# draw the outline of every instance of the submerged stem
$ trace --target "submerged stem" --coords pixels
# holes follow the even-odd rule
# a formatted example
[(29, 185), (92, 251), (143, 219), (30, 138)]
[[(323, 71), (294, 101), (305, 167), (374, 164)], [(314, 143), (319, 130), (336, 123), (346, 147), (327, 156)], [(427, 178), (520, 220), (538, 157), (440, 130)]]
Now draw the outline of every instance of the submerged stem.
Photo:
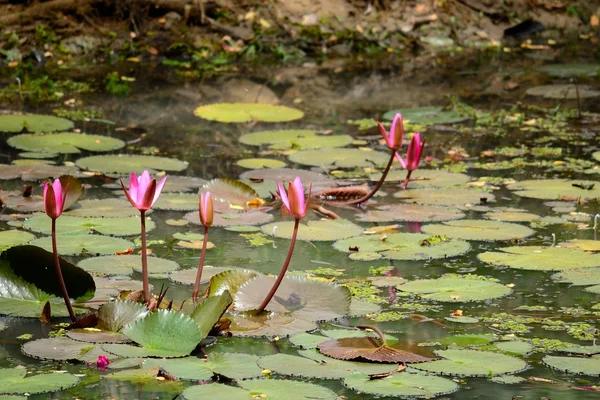
[(52, 218), (52, 248), (53, 252), (56, 275), (60, 285), (65, 303), (67, 309), (72, 322), (76, 322), (77, 320), (73, 310), (67, 290), (64, 280), (61, 268), (57, 249), (56, 230), (56, 218)]
[(199, 263), (193, 292), (192, 297), (194, 300), (198, 298), (198, 294), (205, 258), (207, 244), (208, 230), (209, 228), (205, 226), (204, 229), (203, 243), (202, 248), (201, 255)]
[(146, 232), (145, 214), (145, 210), (140, 210), (141, 222), (141, 259), (142, 265), (143, 285), (144, 299), (146, 304), (148, 305), (151, 299), (150, 295), (148, 278), (147, 255)]
[(387, 341), (384, 334), (383, 333), (378, 327), (369, 325), (357, 325), (356, 328), (363, 329), (369, 329), (374, 331), (379, 336), (383, 346), (387, 345)]
[(356, 205), (361, 204), (369, 200), (380, 188), (384, 182), (391, 167), (394, 160), (396, 151), (392, 149), (391, 152), (391, 156), (389, 161), (379, 181), (373, 189), (366, 195), (358, 199), (352, 200), (345, 203), (345, 204), (350, 205)]
[(410, 178), (412, 174), (413, 171), (412, 170), (408, 170), (407, 172), (407, 176), (406, 177), (403, 185), (403, 189), (407, 189), (408, 183), (410, 182)]
[(258, 310), (259, 313), (263, 311), (267, 306), (275, 294), (283, 279), (289, 265), (293, 252), (297, 236), (300, 219), (295, 219), (295, 223), (290, 245), (286, 258), (284, 262), (277, 278), (273, 286), (259, 307)]

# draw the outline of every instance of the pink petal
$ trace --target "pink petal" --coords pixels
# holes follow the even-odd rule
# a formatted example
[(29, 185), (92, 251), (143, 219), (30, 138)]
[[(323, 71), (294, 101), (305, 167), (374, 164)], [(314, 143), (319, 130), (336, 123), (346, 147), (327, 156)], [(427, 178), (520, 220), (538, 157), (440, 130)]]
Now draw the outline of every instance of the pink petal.
[(388, 138), (388, 134), (384, 126), (378, 121), (377, 122), (378, 128), (380, 133), (385, 140), (387, 144), (388, 142), (389, 144)]
[(291, 214), (296, 218), (300, 218), (302, 217), (306, 207), (304, 195), (304, 188), (300, 177), (296, 177), (293, 181), (289, 183), (289, 187), (288, 194), (290, 206), (292, 212)]
[(61, 215), (63, 210), (62, 211), (62, 206), (64, 203), (63, 199), (62, 184), (59, 179), (55, 179), (55, 180), (52, 185), (53, 186), (55, 201), (55, 212), (57, 217)]
[[(136, 208), (138, 207), (137, 203), (131, 196), (128, 190), (127, 190), (123, 181), (121, 177), (120, 180), (120, 182), (123, 190), (127, 198), (132, 205)], [(137, 184), (137, 180), (136, 178), (136, 182)], [(131, 183), (131, 180), (130, 181)]]
[(387, 142), (389, 147), (395, 149), (393, 150), (398, 150), (402, 145), (403, 138), (404, 132), (402, 115), (399, 113), (397, 113), (394, 118), (391, 126)]
[(292, 214), (292, 212), (290, 208), (289, 200), (286, 192), (283, 186), (279, 181), (278, 184), (278, 189), (279, 195), (285, 208), (287, 209), (288, 213)]
[[(139, 196), (139, 189), (138, 178), (134, 172), (131, 172), (130, 177), (129, 183), (128, 198), (136, 208), (138, 205), (138, 199), (142, 196)], [(128, 191), (124, 189), (126, 192)]]
[(407, 164), (406, 163), (402, 158), (398, 152), (396, 152), (395, 155), (399, 162), (403, 168), (406, 168)]
[(140, 201), (145, 194), (152, 179), (148, 171), (146, 169), (139, 178), (138, 176), (139, 191), (139, 195)]
[(156, 190), (152, 204), (153, 204), (156, 202), (160, 195), (166, 182), (167, 178), (167, 176), (165, 176), (157, 185)]

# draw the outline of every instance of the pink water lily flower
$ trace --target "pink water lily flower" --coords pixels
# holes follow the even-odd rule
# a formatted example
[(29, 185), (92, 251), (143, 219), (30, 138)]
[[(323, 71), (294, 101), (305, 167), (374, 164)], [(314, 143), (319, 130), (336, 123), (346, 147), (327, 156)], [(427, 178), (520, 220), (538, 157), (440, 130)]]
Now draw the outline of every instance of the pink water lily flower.
[(400, 155), (396, 153), (396, 157), (402, 166), (409, 171), (413, 171), (418, 168), (422, 154), (425, 144), (425, 140), (421, 141), (421, 137), (419, 132), (416, 132), (412, 138), (406, 156), (405, 161)]
[(206, 192), (205, 194), (200, 193), (199, 214), (200, 220), (203, 226), (207, 227), (211, 227), (213, 223), (214, 212), (213, 209), (213, 200), (210, 192)]
[(278, 181), (278, 192), (285, 208), (291, 216), (298, 220), (302, 218), (306, 215), (310, 201), (312, 187), (312, 183), (310, 184), (306, 201), (304, 195), (304, 188), (300, 177), (296, 177), (293, 182), (289, 182), (287, 194), (282, 184)]
[(100, 355), (97, 360), (96, 365), (97, 368), (101, 370), (106, 370), (110, 363), (109, 359), (105, 356), (104, 355)]
[(388, 135), (385, 128), (380, 122), (377, 122), (380, 133), (385, 140), (389, 148), (396, 151), (400, 149), (402, 145), (404, 133), (403, 123), (403, 119), (401, 113), (397, 113), (394, 118)]
[(55, 219), (59, 217), (62, 214), (66, 198), (66, 188), (67, 187), (63, 188), (60, 179), (55, 179), (51, 185), (44, 181), (43, 195), (43, 199), (45, 207), (45, 212), (50, 218)]
[(122, 179), (120, 179), (121, 185), (125, 193), (127, 198), (134, 207), (141, 211), (145, 211), (149, 210), (159, 197), (161, 193), (167, 178), (166, 176), (157, 184), (155, 179), (151, 177), (148, 171), (144, 171), (139, 178), (133, 171), (130, 176), (129, 190), (126, 189)]

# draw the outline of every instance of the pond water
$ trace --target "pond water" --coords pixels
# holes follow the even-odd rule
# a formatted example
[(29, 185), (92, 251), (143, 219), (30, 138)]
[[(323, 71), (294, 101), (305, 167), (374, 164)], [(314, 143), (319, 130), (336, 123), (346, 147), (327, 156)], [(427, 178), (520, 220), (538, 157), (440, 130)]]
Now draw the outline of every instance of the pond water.
[[(196, 223), (197, 188), (204, 184), (227, 200), (221, 227), (210, 228), (206, 265), (222, 267), (240, 267), (277, 275), (291, 241), (281, 236), (291, 218), (282, 215), (276, 203), (257, 218), (261, 224), (234, 223), (240, 216), (237, 205), (258, 196), (269, 206), (275, 187), (272, 175), (291, 178), (301, 171), (251, 173), (265, 181), (245, 180), (257, 193), (240, 192), (232, 182), (206, 183), (212, 179), (246, 179), (250, 170), (237, 164), (248, 157), (276, 160), (286, 167), (316, 173), (314, 192), (337, 185), (374, 185), (389, 153), (373, 123), (390, 110), (403, 108), (407, 134), (419, 129), (427, 141), (421, 166), (405, 191), (400, 187), (405, 175), (397, 162), (378, 195), (364, 209), (325, 202), (321, 205), (348, 222), (310, 231), (306, 225), (300, 225), (300, 235), (311, 234), (296, 244), (288, 275), (321, 278), (348, 287), (354, 298), (367, 303), (363, 316), (318, 323), (319, 330), (340, 329), (353, 325), (374, 325), (425, 354), (451, 349), (487, 351), (486, 357), (461, 359), (448, 366), (428, 369), (458, 384), (458, 391), (438, 397), (445, 399), (589, 399), (598, 397), (600, 358), (594, 339), (600, 337), (600, 247), (594, 227), (599, 187), (594, 187), (600, 169), (597, 136), (600, 125), (599, 83), (592, 60), (580, 60), (589, 67), (557, 66), (534, 59), (514, 66), (513, 59), (493, 60), (476, 72), (465, 67), (442, 76), (424, 72), (392, 73), (342, 73), (313, 71), (311, 66), (276, 72), (267, 80), (249, 81), (240, 76), (223, 77), (200, 84), (140, 73), (128, 98), (118, 98), (92, 93), (82, 98), (86, 107), (102, 111), (102, 121), (75, 121), (76, 130), (125, 140), (126, 146), (118, 150), (59, 155), (50, 159), (58, 165), (83, 166), (82, 157), (111, 154), (140, 154), (174, 158), (189, 164), (165, 173), (183, 194), (164, 194), (150, 216), (156, 227), (147, 234), (152, 255), (176, 262), (181, 270), (196, 270), (202, 227)], [(172, 399), (195, 382), (161, 380), (145, 376), (119, 380), (106, 378), (118, 368), (104, 372), (78, 361), (40, 361), (22, 354), (21, 344), (47, 337), (52, 327), (33, 318), (19, 318), (19, 311), (4, 302), (0, 313), (14, 315), (0, 318), (0, 368), (24, 366), (30, 371), (65, 370), (81, 378), (78, 386), (51, 394), (30, 395), (31, 399), (106, 398)], [(225, 123), (196, 117), (193, 111), (197, 106), (250, 99), (274, 100), (303, 111), (304, 117), (288, 122)], [(296, 355), (301, 348), (288, 341), (284, 330), (269, 338), (218, 337), (216, 343), (192, 355), (227, 352), (266, 356), (282, 353)], [(119, 161), (102, 159), (89, 170), (101, 172), (93, 176), (80, 170), (86, 190), (80, 201), (123, 197), (116, 180)], [(177, 271), (152, 275), (153, 292), (168, 288), (167, 297), (177, 305), (191, 297), (193, 280)], [(36, 237), (47, 237), (43, 219), (36, 225), (30, 215), (8, 216), (17, 210), (8, 199), (1, 230), (32, 230)], [(304, 134), (282, 143), (283, 131), (256, 145), (240, 144), (240, 137), (249, 133), (285, 129), (304, 129), (319, 133), (317, 141), (301, 141)], [(347, 399), (373, 399), (377, 396), (350, 389), (351, 381), (294, 378), (320, 385)], [(35, 140), (24, 145), (7, 144), (10, 133), (2, 141), (3, 164), (19, 161), (23, 151), (42, 152)], [(95, 269), (141, 287), (140, 274), (124, 267), (113, 273), (108, 264)], [(10, 178), (6, 166), (0, 166), (2, 190), (18, 190), (28, 182)], [(14, 110), (47, 114), (52, 107), (16, 105)], [(94, 256), (64, 251), (65, 258), (75, 264)], [(113, 235), (133, 241), (140, 236), (125, 226)], [(97, 297), (95, 308), (115, 293), (104, 289)], [(328, 219), (310, 211), (303, 223)], [(109, 207), (84, 216), (112, 216)], [(501, 354), (509, 354), (516, 367), (505, 367)], [(519, 343), (511, 353), (499, 351), (507, 343)], [(419, 239), (392, 235), (423, 232)], [(384, 161), (361, 160), (380, 152)], [(178, 183), (172, 176), (201, 178)], [(438, 106), (434, 113), (413, 107)], [(99, 225), (91, 224), (94, 236), (102, 233)], [(343, 158), (341, 148), (355, 150)], [(0, 295), (8, 297), (6, 288), (0, 288)], [(584, 365), (577, 353), (586, 353)], [(351, 135), (329, 140), (330, 135)], [(36, 183), (33, 195), (42, 194)], [(80, 247), (92, 245), (84, 238)], [(381, 228), (366, 235), (363, 230)], [(128, 247), (116, 244), (118, 252)], [(162, 163), (152, 168), (163, 171)], [(340, 148), (327, 150), (339, 142)]]

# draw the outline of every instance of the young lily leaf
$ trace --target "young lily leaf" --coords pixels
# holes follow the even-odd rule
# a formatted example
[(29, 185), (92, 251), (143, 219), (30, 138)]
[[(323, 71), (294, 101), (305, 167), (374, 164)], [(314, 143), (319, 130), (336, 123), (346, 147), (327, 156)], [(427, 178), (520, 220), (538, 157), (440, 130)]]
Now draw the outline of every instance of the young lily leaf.
[(54, 392), (72, 387), (78, 384), (79, 378), (68, 373), (58, 373), (54, 372), (34, 375), (28, 375), (24, 368), (2, 368), (0, 371), (0, 394), (25, 394), (29, 395), (33, 394)]
[(501, 248), (499, 252), (487, 252), (479, 254), (478, 257), (481, 261), (498, 266), (507, 266), (512, 268), (530, 270), (540, 270), (544, 271), (555, 270), (561, 271), (595, 267), (600, 267), (600, 255), (589, 252), (558, 247), (528, 246), (512, 246), (514, 247)]
[[(57, 219), (56, 224), (57, 234), (62, 235), (97, 233), (114, 236), (128, 236), (140, 234), (140, 221), (139, 216), (135, 216), (118, 218), (108, 218), (102, 217), (88, 218), (66, 215), (64, 215)], [(24, 228), (36, 232), (42, 233), (47, 235), (51, 234), (51, 225), (46, 214), (36, 214), (28, 218), (24, 223)], [(146, 232), (152, 231), (155, 227), (155, 223), (149, 218), (146, 219)]]
[(413, 368), (439, 374), (458, 376), (485, 377), (517, 373), (527, 369), (527, 363), (520, 359), (510, 356), (493, 352), (462, 349), (436, 350), (437, 355), (446, 359), (412, 365)]
[[(130, 248), (136, 247), (133, 242), (124, 239), (92, 234), (68, 234), (66, 235), (57, 235), (57, 245), (59, 254), (64, 255), (77, 255), (84, 253), (95, 255), (112, 254), (125, 251)], [(52, 250), (51, 237), (44, 237), (31, 242), (32, 245), (38, 246), (48, 251)]]
[(73, 126), (73, 122), (66, 119), (49, 115), (29, 114), (9, 114), (7, 115), (0, 115), (0, 132), (18, 133), (25, 130), (32, 133), (46, 132), (50, 132), (62, 130), (70, 130)]
[(397, 286), (398, 290), (416, 294), (423, 298), (444, 302), (459, 302), (480, 301), (502, 297), (511, 294), (511, 289), (499, 283), (488, 280), (482, 280), (475, 276), (455, 276), (448, 277), (442, 276), (441, 278), (435, 279), (428, 279), (411, 281), (401, 285)]
[(473, 220), (460, 220), (458, 221), (450, 221), (439, 224), (427, 225), (422, 228), (422, 232), (432, 235), (444, 235), (450, 238), (480, 241), (496, 241), (518, 239), (529, 237), (535, 233), (533, 230), (525, 226), (513, 223), (495, 221)]
[[(141, 262), (141, 257), (137, 255), (110, 255), (106, 256), (92, 257), (83, 260), (78, 263), (79, 267), (87, 271), (96, 275), (131, 275), (135, 271), (140, 273), (142, 269)], [(148, 265), (148, 272), (151, 274), (165, 274), (179, 269), (179, 264), (170, 260), (152, 256), (147, 257)]]
[(131, 301), (123, 301), (117, 300), (102, 305), (98, 310), (98, 321), (97, 328), (112, 332), (119, 332), (127, 325), (145, 317), (149, 312), (148, 308), (145, 305)]
[(284, 122), (291, 121), (302, 118), (305, 114), (301, 111), (293, 108), (277, 105), (253, 103), (218, 103), (198, 107), (194, 110), (194, 114), (198, 117), (213, 121), (229, 123), (237, 123), (257, 121), (270, 122)]
[(202, 334), (201, 340), (202, 339), (206, 338), (213, 327), (219, 320), (224, 313), (231, 304), (233, 300), (230, 294), (226, 289), (221, 294), (203, 299), (194, 310), (190, 316), (198, 325)]
[(363, 393), (368, 393), (377, 396), (385, 396), (407, 398), (433, 398), (441, 395), (453, 393), (459, 389), (458, 384), (449, 379), (433, 376), (404, 372), (400, 372), (381, 379), (372, 379), (369, 375), (361, 373), (355, 373), (344, 379), (344, 386)]
[(79, 153), (83, 150), (95, 152), (103, 152), (120, 149), (125, 146), (125, 142), (119, 139), (98, 135), (90, 135), (82, 133), (66, 132), (65, 133), (45, 134), (24, 134), (11, 137), (7, 142), (10, 146), (27, 151), (34, 151), (50, 153), (71, 154), (75, 154)]

